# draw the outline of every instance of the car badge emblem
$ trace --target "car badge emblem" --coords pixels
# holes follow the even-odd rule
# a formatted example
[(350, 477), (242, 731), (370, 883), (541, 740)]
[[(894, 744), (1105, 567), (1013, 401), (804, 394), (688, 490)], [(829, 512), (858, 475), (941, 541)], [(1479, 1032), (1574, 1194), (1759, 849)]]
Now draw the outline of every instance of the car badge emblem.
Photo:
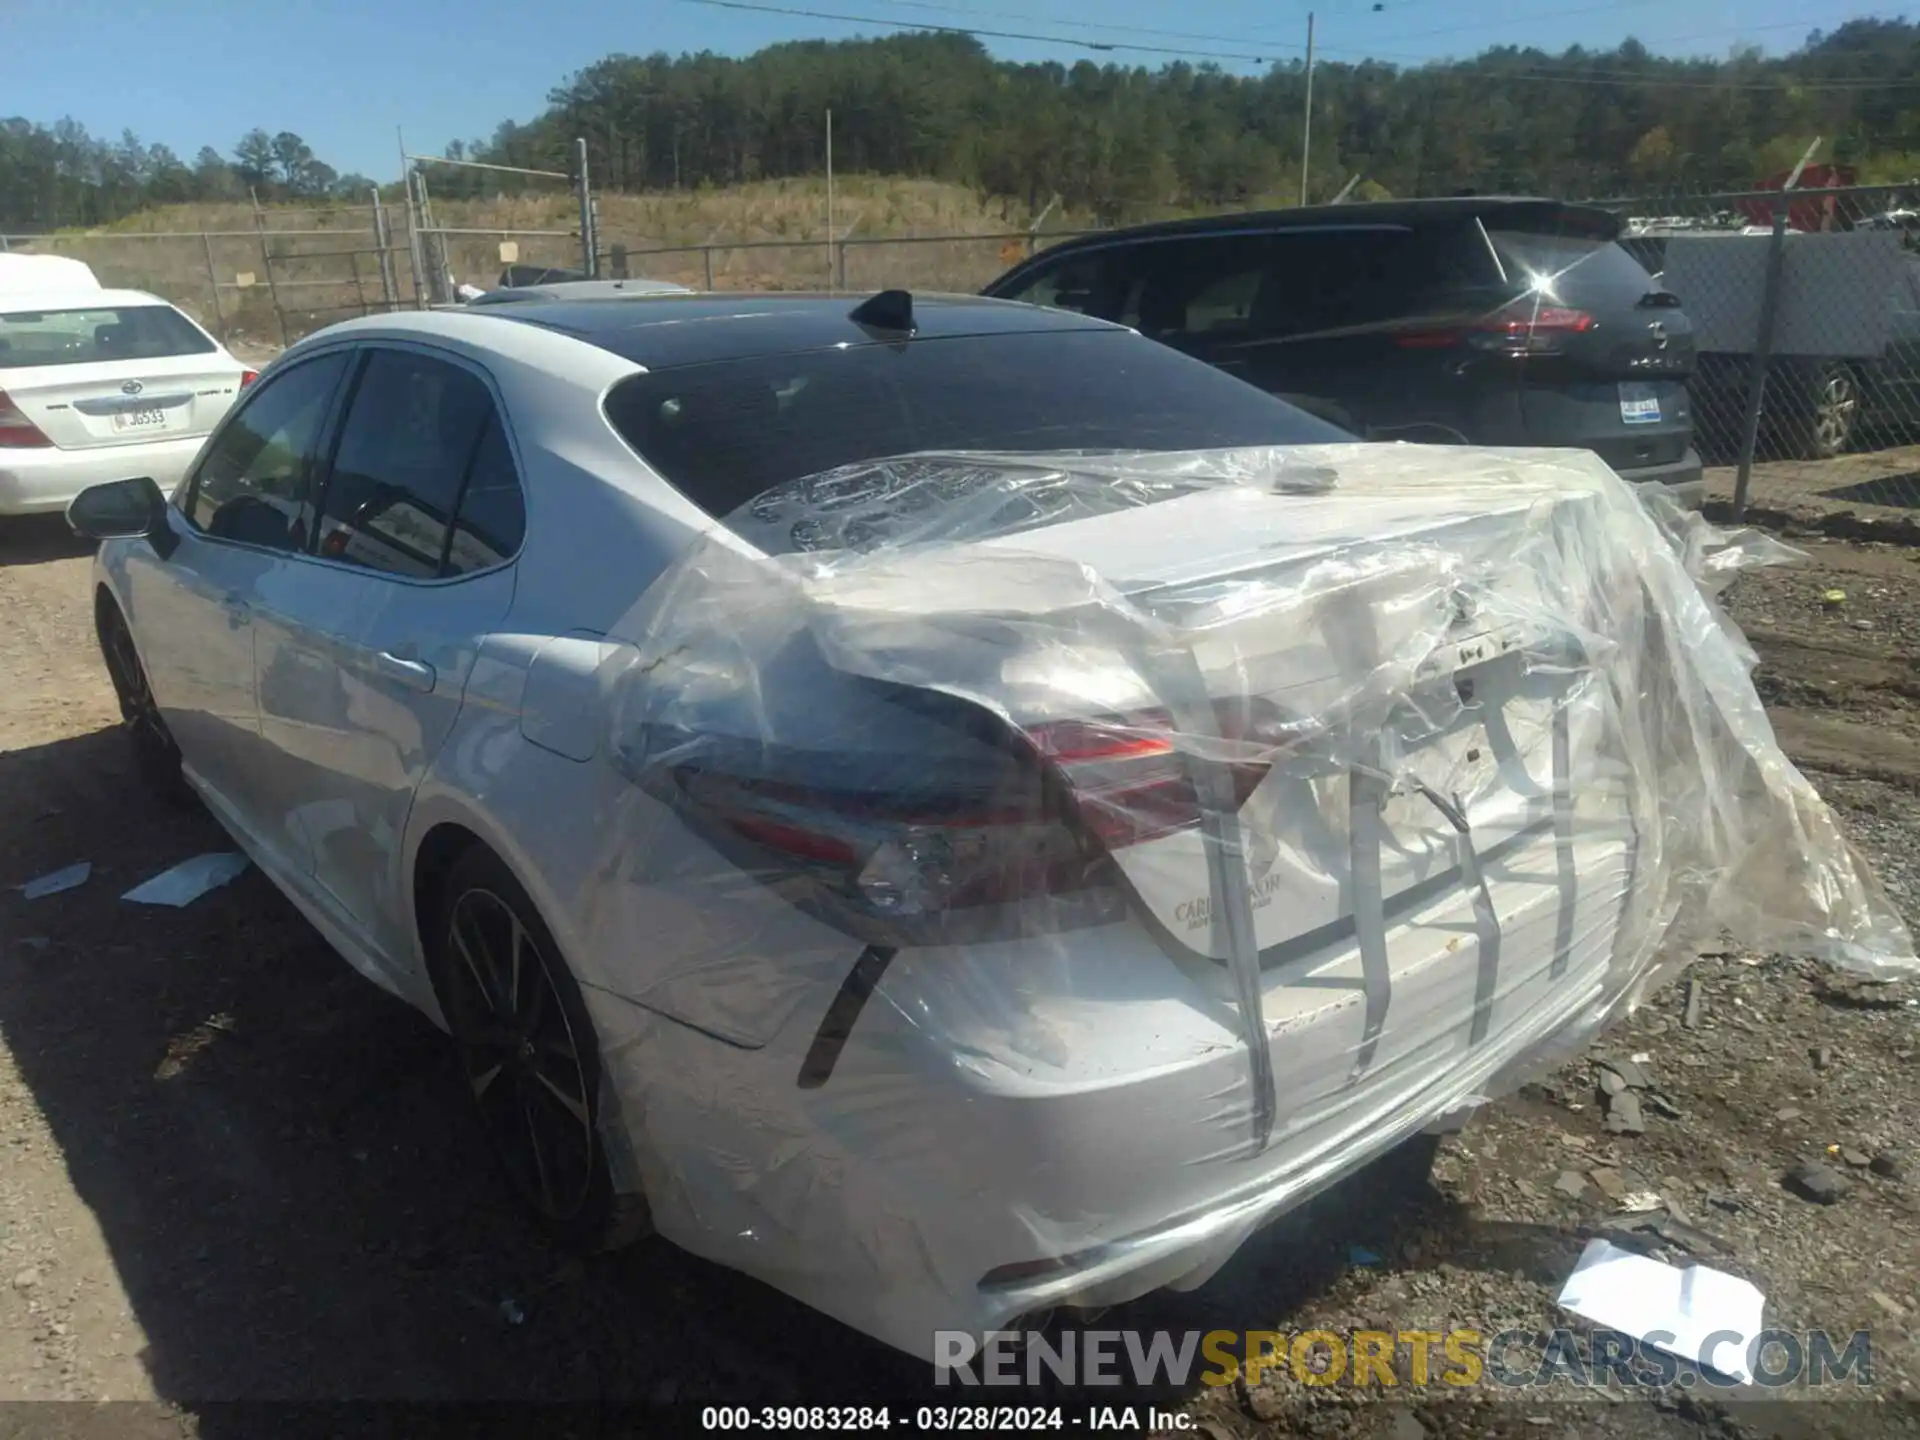
[(140, 394), (144, 388), (143, 383), (136, 380), (129, 380), (123, 384), (121, 388), (124, 394), (131, 396)]

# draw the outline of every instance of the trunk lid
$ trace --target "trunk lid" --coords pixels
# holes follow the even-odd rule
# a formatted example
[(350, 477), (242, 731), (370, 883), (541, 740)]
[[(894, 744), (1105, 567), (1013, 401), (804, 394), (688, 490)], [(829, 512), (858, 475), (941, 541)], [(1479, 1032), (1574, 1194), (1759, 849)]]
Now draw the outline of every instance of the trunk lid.
[[(1598, 706), (1583, 703), (1576, 616), (1561, 623), (1529, 566), (1490, 569), (1487, 559), (1552, 539), (1582, 508), (1574, 496), (1539, 507), (1540, 496), (1450, 492), (1434, 493), (1274, 497), (1240, 486), (988, 542), (981, 548), (1057, 557), (1101, 573), (1145, 612), (1200, 629), (1191, 650), (1212, 715), (1170, 717), (1177, 750), (1212, 750), (1236, 769), (1238, 841), (1245, 855), (1257, 944), (1267, 964), (1354, 925), (1355, 841), (1367, 825), (1377, 829), (1378, 900), (1388, 913), (1444, 883), (1459, 884), (1463, 834), (1480, 854), (1537, 838), (1551, 849), (1555, 792), (1600, 743)], [(1229, 932), (1214, 914), (1209, 855), (1220, 842), (1196, 824), (1116, 848), (1113, 855), (1164, 944), (1210, 960), (1230, 959)], [(1129, 781), (1108, 768), (1065, 766), (1070, 781), (1092, 792)], [(1145, 811), (1136, 786), (1116, 804)], [(1219, 740), (1198, 734), (1212, 720)]]
[(241, 386), (243, 367), (170, 306), (109, 304), (29, 310), (26, 297), (0, 297), (0, 393), (56, 447), (68, 451), (205, 436), (233, 404)]

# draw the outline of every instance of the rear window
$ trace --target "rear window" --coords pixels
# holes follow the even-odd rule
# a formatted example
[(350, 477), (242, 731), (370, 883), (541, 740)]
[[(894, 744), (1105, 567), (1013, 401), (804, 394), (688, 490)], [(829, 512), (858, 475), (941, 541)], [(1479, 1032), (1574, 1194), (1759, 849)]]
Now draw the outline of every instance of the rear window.
[(655, 470), (711, 516), (724, 517), (780, 483), (854, 463), (927, 451), (1159, 451), (1340, 441), (1348, 434), (1217, 370), (1123, 331), (1089, 330), (875, 344), (702, 364), (635, 376), (614, 387), (605, 404), (612, 426)]
[(47, 310), (10, 309), (0, 312), (0, 369), (146, 359), (213, 352), (216, 344), (177, 311), (166, 304), (96, 308)]
[(1574, 291), (1626, 293), (1636, 298), (1651, 288), (1650, 274), (1641, 262), (1615, 242), (1569, 234), (1546, 234), (1489, 229), (1489, 237), (1511, 281), (1537, 287), (1541, 281), (1554, 280), (1554, 289), (1564, 297), (1570, 285)]

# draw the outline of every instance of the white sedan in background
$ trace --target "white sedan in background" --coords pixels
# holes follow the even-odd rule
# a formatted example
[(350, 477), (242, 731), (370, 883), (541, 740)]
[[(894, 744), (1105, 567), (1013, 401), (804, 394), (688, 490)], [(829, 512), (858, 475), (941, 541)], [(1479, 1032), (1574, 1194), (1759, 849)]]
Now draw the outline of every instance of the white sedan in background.
[(62, 511), (79, 492), (92, 484), (142, 475), (169, 489), (178, 481), (205, 439), (255, 374), (177, 307), (145, 292), (98, 288), (14, 288), (0, 270), (0, 517)]
[[(862, 304), (824, 296), (665, 296), (506, 304), (350, 321), (297, 343), (253, 385), (169, 499), (144, 478), (89, 489), (68, 519), (102, 544), (92, 580), (99, 635), (144, 775), (165, 791), (192, 790), (351, 965), (446, 1027), (509, 1182), (550, 1228), (586, 1240), (631, 1217), (908, 1351), (934, 1357), (941, 1328), (976, 1334), (1055, 1306), (1096, 1306), (1206, 1279), (1262, 1221), (1450, 1115), (1553, 1041), (1578, 1040), (1645, 970), (1682, 881), (1743, 857), (1689, 851), (1687, 776), (1732, 806), (1718, 763), (1748, 758), (1684, 667), (1720, 662), (1759, 715), (1733, 646), (1702, 618), (1680, 646), (1650, 605), (1704, 603), (1629, 491), (1591, 456), (1352, 445), (1341, 432), (1211, 367), (1100, 320), (994, 300), (884, 293)], [(1702, 830), (1738, 837), (1808, 833), (1753, 811)]]

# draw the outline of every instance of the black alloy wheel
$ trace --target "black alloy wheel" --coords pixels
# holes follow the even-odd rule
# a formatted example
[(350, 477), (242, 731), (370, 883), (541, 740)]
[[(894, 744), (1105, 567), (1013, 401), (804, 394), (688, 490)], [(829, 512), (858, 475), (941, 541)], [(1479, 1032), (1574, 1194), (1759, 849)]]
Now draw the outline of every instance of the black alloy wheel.
[(434, 974), (464, 1080), (512, 1190), (543, 1224), (565, 1239), (591, 1243), (606, 1231), (612, 1191), (597, 1128), (600, 1071), (596, 1040), (576, 985), (525, 892), (492, 852), (476, 847), (455, 863), (449, 881)]
[(112, 683), (140, 777), (150, 790), (171, 803), (190, 803), (194, 796), (182, 772), (180, 750), (160, 711), (127, 622), (116, 607), (103, 601), (98, 626), (102, 654)]

